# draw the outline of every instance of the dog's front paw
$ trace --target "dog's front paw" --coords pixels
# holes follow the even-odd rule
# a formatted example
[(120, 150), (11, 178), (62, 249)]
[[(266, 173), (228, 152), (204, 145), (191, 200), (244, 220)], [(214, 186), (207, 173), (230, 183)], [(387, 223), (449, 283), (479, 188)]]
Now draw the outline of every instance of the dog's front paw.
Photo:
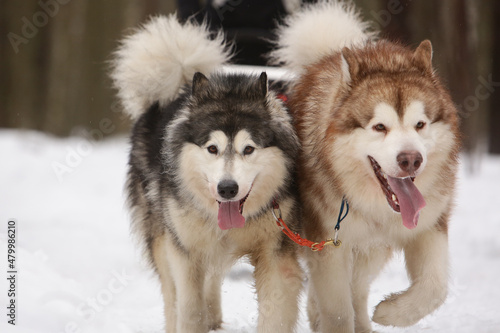
[(446, 288), (411, 288), (404, 292), (390, 295), (385, 300), (378, 304), (374, 312), (373, 321), (381, 325), (390, 326), (407, 327), (415, 324), (421, 319), (435, 310), (443, 303), (446, 298)]
[(416, 316), (412, 313), (412, 309), (411, 305), (404, 301), (404, 297), (400, 294), (392, 294), (383, 301), (378, 304), (375, 309), (372, 319), (376, 323), (387, 326), (394, 326), (403, 327), (410, 326), (416, 323), (421, 317)]

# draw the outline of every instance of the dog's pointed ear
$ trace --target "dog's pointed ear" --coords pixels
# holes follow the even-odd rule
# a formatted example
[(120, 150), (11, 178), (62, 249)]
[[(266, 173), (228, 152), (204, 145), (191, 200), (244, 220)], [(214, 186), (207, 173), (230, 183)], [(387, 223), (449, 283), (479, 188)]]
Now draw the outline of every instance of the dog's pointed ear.
[(268, 80), (266, 72), (262, 72), (259, 78), (259, 87), (263, 97), (265, 98), (266, 94), (267, 96), (268, 88)]
[(196, 72), (193, 77), (192, 88), (192, 95), (195, 96), (199, 95), (199, 94), (207, 89), (209, 82), (208, 78), (200, 72)]
[(413, 58), (416, 64), (421, 68), (426, 71), (432, 72), (432, 52), (433, 54), (432, 46), (431, 42), (429, 40), (425, 40), (420, 43), (420, 44), (416, 49), (414, 53)]
[(349, 48), (343, 47), (341, 54), (341, 60), (342, 80), (344, 83), (349, 84), (357, 77), (359, 70), (359, 64), (357, 59), (353, 52)]

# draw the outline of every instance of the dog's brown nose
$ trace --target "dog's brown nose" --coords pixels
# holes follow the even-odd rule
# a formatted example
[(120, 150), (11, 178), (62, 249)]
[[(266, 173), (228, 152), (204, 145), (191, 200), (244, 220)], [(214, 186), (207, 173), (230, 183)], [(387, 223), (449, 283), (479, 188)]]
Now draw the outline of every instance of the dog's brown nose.
[(414, 175), (421, 165), (423, 161), (423, 158), (420, 152), (416, 151), (404, 151), (400, 153), (399, 153), (397, 157), (397, 161), (400, 168), (409, 175)]

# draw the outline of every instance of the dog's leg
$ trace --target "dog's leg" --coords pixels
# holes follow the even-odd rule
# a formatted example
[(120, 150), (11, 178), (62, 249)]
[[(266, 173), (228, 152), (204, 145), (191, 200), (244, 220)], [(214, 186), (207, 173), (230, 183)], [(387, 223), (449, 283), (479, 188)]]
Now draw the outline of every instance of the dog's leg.
[(165, 325), (165, 329), (167, 333), (175, 333), (176, 331), (177, 320), (176, 311), (176, 294), (175, 285), (171, 273), (167, 257), (166, 241), (165, 236), (160, 236), (155, 241), (153, 247), (153, 256), (154, 264), (159, 275), (164, 303)]
[(371, 332), (371, 321), (368, 314), (367, 303), (370, 284), (378, 274), (390, 257), (392, 253), (392, 249), (388, 247), (380, 247), (378, 248), (370, 248), (369, 253), (367, 253), (356, 251), (354, 255), (354, 265), (352, 285), (353, 304), (355, 313), (355, 333), (366, 333)]
[(298, 297), (302, 283), (302, 271), (295, 255), (286, 253), (281, 255), (271, 250), (265, 251), (252, 255), (252, 263), (255, 267), (254, 272), (259, 309), (258, 332), (263, 333), (290, 332), (294, 331), (298, 315)]
[(422, 234), (416, 236), (416, 238), (404, 247), (407, 270), (411, 281), (411, 285), (409, 289), (399, 294), (393, 294), (389, 296), (377, 306), (372, 320), (383, 325), (390, 325), (403, 327), (413, 325), (425, 316), (432, 312), (442, 304), (446, 298), (447, 294), (448, 268), (448, 240), (446, 231), (439, 227), (427, 231)]
[[(218, 270), (216, 271), (212, 271), (211, 274), (208, 274), (205, 284), (205, 298), (207, 306), (207, 312), (208, 316), (207, 320), (209, 328), (209, 330), (215, 330), (221, 328), (222, 322), (221, 299), (221, 289), (223, 272)], [(210, 269), (216, 269), (218, 268), (210, 267)]]
[[(315, 300), (310, 300), (309, 304), (315, 302), (319, 313), (320, 329), (321, 332), (346, 332), (350, 333), (354, 332), (354, 312), (351, 293), (352, 263), (352, 249), (344, 245), (338, 248), (334, 247), (326, 248), (320, 252), (308, 252), (307, 256), (310, 275), (310, 297), (315, 297)], [(318, 321), (314, 318), (309, 317), (312, 329), (318, 329), (313, 325)], [(309, 309), (309, 314), (314, 313), (313, 309)]]
[(205, 268), (205, 263), (200, 260), (196, 253), (185, 253), (173, 244), (169, 244), (168, 250), (168, 257), (172, 276), (176, 287), (177, 333), (187, 332), (200, 333), (208, 333), (207, 312), (204, 296)]

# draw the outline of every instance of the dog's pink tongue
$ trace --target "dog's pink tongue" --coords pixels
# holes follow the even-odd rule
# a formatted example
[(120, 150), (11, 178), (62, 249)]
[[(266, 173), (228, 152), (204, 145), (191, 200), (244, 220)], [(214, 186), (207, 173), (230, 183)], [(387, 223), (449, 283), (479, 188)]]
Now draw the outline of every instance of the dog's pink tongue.
[(421, 210), (426, 204), (426, 203), (422, 195), (414, 184), (410, 177), (402, 178), (396, 178), (388, 176), (388, 182), (397, 197), (404, 226), (410, 229), (416, 228)]
[(240, 201), (230, 201), (228, 202), (222, 202), (219, 204), (218, 219), (218, 223), (219, 227), (223, 230), (227, 230), (233, 228), (240, 228), (244, 227), (245, 222), (245, 218), (240, 214)]

